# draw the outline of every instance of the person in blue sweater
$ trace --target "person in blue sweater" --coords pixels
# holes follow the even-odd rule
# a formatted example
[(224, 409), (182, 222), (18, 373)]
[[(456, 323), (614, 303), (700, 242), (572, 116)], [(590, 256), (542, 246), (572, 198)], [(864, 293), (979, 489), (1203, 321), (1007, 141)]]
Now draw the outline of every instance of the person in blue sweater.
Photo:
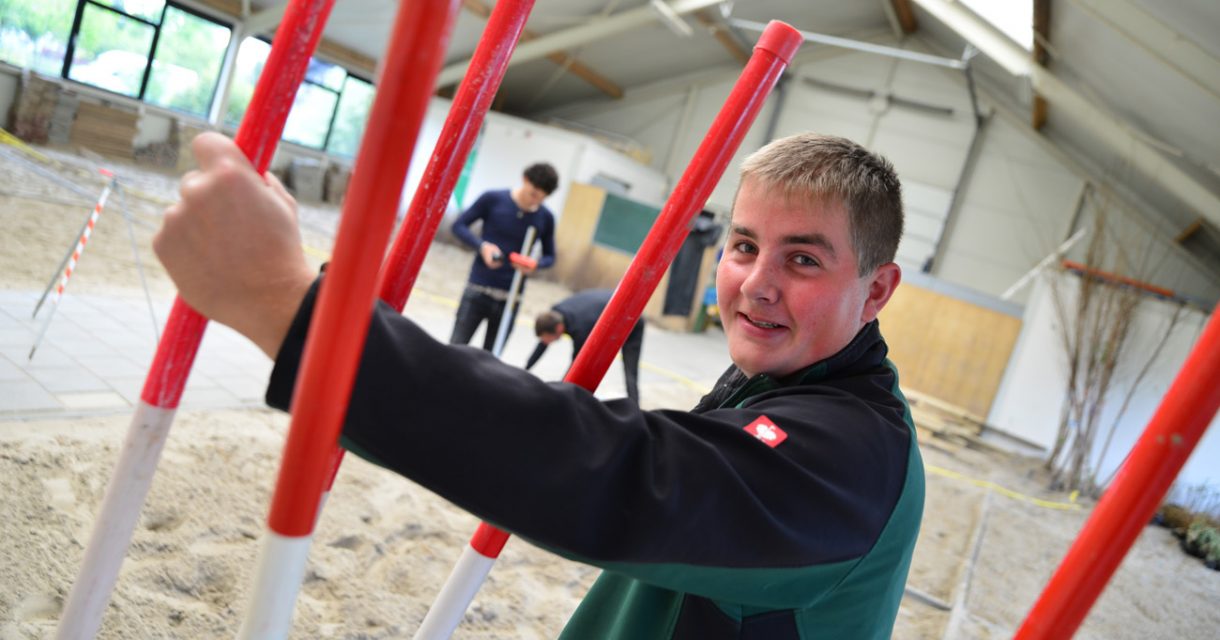
[[(515, 271), (521, 271), (524, 276), (532, 275), (536, 270), (551, 267), (555, 259), (553, 214), (542, 202), (558, 187), (558, 174), (551, 165), (544, 163), (530, 165), (524, 172), (521, 184), (512, 190), (494, 190), (483, 193), (452, 225), (451, 230), (459, 240), (476, 251), (465, 289), (461, 298), (449, 342), (453, 344), (467, 344), (480, 325), (486, 321), (483, 349), (492, 351), (508, 299)], [(517, 252), (529, 257), (531, 250), (522, 251), (529, 227), (534, 227), (536, 242), (542, 246), (542, 254), (535, 265), (514, 264), (508, 259), (511, 252)], [(511, 333), (524, 284), (523, 278), (516, 303), (512, 311), (506, 336)], [(471, 227), (477, 221), (482, 222), (481, 237), (475, 235)]]
[[(902, 277), (894, 258), (903, 228), (900, 184), (891, 164), (848, 139), (801, 133), (771, 142), (745, 159), (716, 280), (728, 351), (732, 361), (710, 392), (691, 410), (643, 410), (629, 399), (601, 400), (577, 385), (539, 380), (479, 349), (443, 344), (384, 302), (369, 309), (370, 324), (339, 442), (347, 450), (419, 484), (482, 519), (550, 552), (603, 569), (562, 632), (561, 640), (791, 639), (884, 640), (891, 637), (917, 538), (924, 502), (924, 474), (913, 422), (877, 319)], [(329, 285), (306, 264), (296, 225), (295, 204), (275, 181), (257, 176), (236, 146), (218, 133), (199, 136), (193, 147), (201, 169), (182, 178), (182, 200), (168, 209), (153, 246), (187, 305), (243, 334), (276, 361), (265, 396), (271, 407), (289, 409), (319, 289)]]

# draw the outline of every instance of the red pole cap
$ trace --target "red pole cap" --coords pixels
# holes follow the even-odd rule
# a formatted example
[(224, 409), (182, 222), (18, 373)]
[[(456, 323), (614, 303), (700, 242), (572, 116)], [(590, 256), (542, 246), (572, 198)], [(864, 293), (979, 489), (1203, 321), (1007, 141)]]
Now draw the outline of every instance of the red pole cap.
[(789, 64), (805, 38), (798, 30), (782, 21), (772, 20), (768, 24), (756, 44), (754, 49), (763, 49), (773, 54), (782, 60), (785, 65)]

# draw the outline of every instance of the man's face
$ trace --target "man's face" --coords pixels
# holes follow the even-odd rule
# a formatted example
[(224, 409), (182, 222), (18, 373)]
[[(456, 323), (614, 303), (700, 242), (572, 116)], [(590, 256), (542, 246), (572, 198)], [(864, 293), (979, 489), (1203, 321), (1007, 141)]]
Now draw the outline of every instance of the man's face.
[(521, 186), (516, 190), (514, 199), (519, 207), (528, 212), (536, 211), (541, 205), (548, 194), (535, 186), (527, 179), (523, 179)]
[(819, 203), (789, 202), (782, 196), (747, 180), (741, 187), (735, 203), (729, 234), (717, 273), (718, 300), (733, 362), (747, 375), (768, 374), (780, 378), (832, 355), (847, 345), (863, 325), (875, 318), (899, 280), (898, 267), (890, 262), (865, 277), (858, 276), (857, 257), (850, 237), (849, 216), (842, 202), (835, 200)]
[(554, 333), (543, 333), (538, 336), (539, 341), (546, 345), (550, 345), (561, 337), (562, 333), (562, 328), (558, 328)]

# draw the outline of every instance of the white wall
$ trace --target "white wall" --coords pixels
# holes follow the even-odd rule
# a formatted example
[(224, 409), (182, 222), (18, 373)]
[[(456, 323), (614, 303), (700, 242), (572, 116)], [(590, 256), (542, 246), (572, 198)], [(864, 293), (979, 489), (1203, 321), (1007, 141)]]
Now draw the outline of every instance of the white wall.
[[(1067, 364), (1048, 277), (1039, 277), (1027, 304), (1022, 332), (988, 419), (994, 428), (1049, 450), (1053, 445), (1064, 400), (1067, 376)], [(1153, 361), (1118, 424), (1111, 443), (1099, 465), (1099, 479), (1105, 479), (1121, 462), (1142, 433), (1194, 344), (1208, 318), (1203, 313), (1188, 307), (1181, 314), (1158, 357)], [(1100, 431), (1094, 449), (1094, 465), (1104, 446), (1105, 435), (1118, 416), (1123, 401), (1142, 369), (1152, 356), (1159, 341), (1168, 332), (1176, 304), (1148, 297), (1139, 307), (1133, 322), (1125, 356), (1115, 371), (1110, 394), (1100, 420)], [(1179, 483), (1189, 485), (1220, 482), (1220, 418), (1213, 418), (1211, 425), (1179, 476)], [(1065, 290), (1068, 302), (1078, 289), (1074, 276)]]
[[(987, 115), (974, 160), (966, 167), (975, 124), (966, 79), (960, 71), (881, 56), (822, 47), (805, 47), (788, 72), (787, 91), (775, 128), (776, 136), (811, 130), (849, 137), (885, 155), (894, 164), (904, 184), (911, 233), (899, 248), (899, 260), (906, 271), (919, 270), (939, 239), (942, 246), (932, 273), (940, 279), (993, 295), (1002, 294), (1067, 237), (1078, 197), (1086, 180), (1104, 184), (1106, 176), (1096, 176), (1052, 148), (1024, 120), (1014, 117), (980, 89), (980, 106)], [(686, 166), (741, 69), (725, 67), (633, 90), (619, 103), (598, 103), (558, 109), (550, 114), (629, 137), (649, 147), (655, 168), (667, 169), (673, 181)], [(1155, 246), (1157, 272), (1148, 276), (1151, 281), (1205, 302), (1220, 298), (1220, 279), (1172, 244), (1172, 231), (1135, 218), (1129, 222), (1159, 239)], [(773, 93), (711, 197), (712, 204), (727, 208), (737, 185), (736, 166), (742, 157), (764, 144), (763, 136), (778, 101)], [(953, 110), (951, 116), (852, 94), (847, 87)], [(917, 38), (900, 42), (877, 40), (879, 44), (919, 49)], [(1126, 212), (1147, 210), (1140, 203), (1121, 203)], [(1015, 299), (1022, 303), (1029, 292), (1024, 289)], [(957, 203), (950, 218), (949, 205), (956, 195)], [(1156, 218), (1155, 211), (1135, 217)]]
[[(599, 172), (631, 186), (627, 195), (633, 199), (659, 206), (668, 194), (665, 175), (583, 134), (491, 111), (486, 115), (481, 133), (471, 151), (473, 162), (462, 205), (468, 206), (482, 193), (488, 190), (509, 189), (519, 185), (523, 171), (534, 162), (547, 162), (554, 166), (559, 175), (559, 185), (544, 203), (555, 215), (557, 222), (561, 218), (567, 195), (573, 182), (590, 182)], [(412, 158), (400, 207), (405, 212), (419, 184), (443, 127), (451, 104), (449, 100), (432, 98)], [(451, 198), (439, 237), (447, 237), (447, 229), (459, 213), (456, 200)]]

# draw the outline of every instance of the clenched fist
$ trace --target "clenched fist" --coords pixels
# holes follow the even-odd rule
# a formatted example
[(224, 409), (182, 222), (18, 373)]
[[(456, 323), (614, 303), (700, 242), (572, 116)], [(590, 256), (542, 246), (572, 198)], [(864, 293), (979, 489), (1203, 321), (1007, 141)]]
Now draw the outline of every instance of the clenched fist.
[(153, 240), (153, 249), (178, 288), (181, 299), (203, 315), (238, 330), (274, 359), (301, 301), (315, 277), (302, 252), (295, 201), (273, 175), (260, 176), (233, 141), (218, 133), (203, 133), (193, 140), (192, 147), (199, 169), (183, 175), (179, 186), (181, 201), (165, 210), (163, 225)]

